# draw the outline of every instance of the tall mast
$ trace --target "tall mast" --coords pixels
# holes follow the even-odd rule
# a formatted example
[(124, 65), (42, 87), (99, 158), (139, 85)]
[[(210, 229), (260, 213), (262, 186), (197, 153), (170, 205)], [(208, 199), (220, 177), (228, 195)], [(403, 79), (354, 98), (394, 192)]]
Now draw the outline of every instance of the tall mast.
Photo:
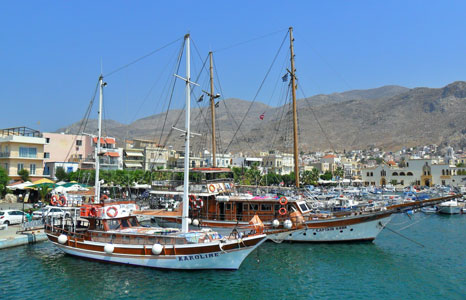
[(189, 168), (190, 134), (190, 83), (190, 35), (186, 33), (185, 37), (186, 49), (186, 102), (185, 125), (186, 132), (185, 141), (185, 147), (184, 170), (184, 188), (183, 199), (182, 222), (182, 232), (188, 232), (189, 230), (188, 218), (189, 214), (189, 202), (188, 198), (189, 194)]
[(216, 139), (215, 128), (215, 98), (214, 93), (213, 72), (213, 53), (209, 51), (210, 61), (210, 99), (212, 126), (212, 155), (213, 163), (212, 167), (216, 168), (216, 142), (215, 137)]
[(101, 142), (102, 113), (103, 99), (103, 87), (107, 84), (103, 82), (103, 77), (104, 76), (100, 75), (99, 80), (99, 86), (100, 90), (99, 97), (98, 122), (98, 130), (97, 145), (95, 153), (95, 186), (94, 203), (98, 203), (100, 200), (100, 180), (99, 176), (100, 166), (99, 156), (101, 149), (100, 150)]
[(290, 47), (291, 73), (292, 95), (293, 117), (293, 123), (294, 145), (294, 162), (295, 184), (298, 189), (299, 187), (299, 171), (298, 136), (298, 125), (297, 116), (296, 95), (295, 68), (294, 63), (293, 32), (293, 27), (289, 27), (290, 41)]

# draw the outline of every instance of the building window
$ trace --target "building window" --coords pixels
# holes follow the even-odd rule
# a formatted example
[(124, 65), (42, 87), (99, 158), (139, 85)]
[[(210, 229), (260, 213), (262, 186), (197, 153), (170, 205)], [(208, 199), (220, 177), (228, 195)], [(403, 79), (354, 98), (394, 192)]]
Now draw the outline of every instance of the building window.
[(50, 153), (48, 152), (44, 152), (44, 158), (50, 158)]
[(37, 150), (36, 148), (24, 147), (19, 147), (19, 156), (25, 158), (36, 158), (37, 156)]
[(36, 165), (34, 164), (30, 164), (30, 173), (31, 175), (35, 175), (36, 173)]
[(23, 163), (18, 163), (17, 168), (17, 172), (19, 173), (23, 168), (24, 170), (24, 166)]
[(46, 144), (49, 144), (50, 143), (50, 139), (51, 138), (47, 137), (44, 139), (46, 140)]
[(76, 146), (82, 146), (82, 140), (76, 140)]

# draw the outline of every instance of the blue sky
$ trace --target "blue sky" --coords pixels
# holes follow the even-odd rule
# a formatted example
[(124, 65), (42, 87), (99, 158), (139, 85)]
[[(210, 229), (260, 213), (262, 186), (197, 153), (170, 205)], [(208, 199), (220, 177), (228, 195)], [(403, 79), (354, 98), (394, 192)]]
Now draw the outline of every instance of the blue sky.
[[(294, 26), (297, 75), (306, 96), (394, 84), (409, 87), (441, 87), (451, 82), (466, 79), (466, 1), (264, 1), (1, 1), (0, 6), (0, 97), (2, 105), (0, 128), (27, 126), (44, 131), (52, 131), (81, 119), (92, 95), (102, 66), (105, 74), (190, 32), (199, 55), (193, 50), (193, 71), (198, 70), (208, 51), (213, 50), (224, 98), (253, 99), (289, 27)], [(167, 81), (180, 43), (175, 44), (136, 64), (107, 78), (105, 116), (124, 123), (162, 111), (166, 104)], [(287, 41), (277, 60), (277, 69), (256, 100), (272, 105), (279, 105), (278, 92), (272, 92), (283, 69), (288, 49)], [(176, 106), (183, 101), (179, 97), (173, 101)]]

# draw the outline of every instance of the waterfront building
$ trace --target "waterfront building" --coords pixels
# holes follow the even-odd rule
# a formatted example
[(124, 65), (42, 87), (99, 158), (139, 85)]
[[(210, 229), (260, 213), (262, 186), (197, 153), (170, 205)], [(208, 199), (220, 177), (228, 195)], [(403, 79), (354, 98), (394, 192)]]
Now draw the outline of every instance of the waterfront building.
[[(233, 163), (232, 160), (232, 155), (229, 153), (221, 154), (223, 153), (216, 153), (216, 167), (221, 168), (227, 168), (231, 167)], [(206, 151), (204, 153), (204, 166), (207, 166), (212, 167), (213, 165), (213, 156), (210, 152)]]
[(383, 186), (390, 183), (403, 186), (416, 185), (426, 186), (443, 185), (459, 186), (465, 184), (466, 175), (461, 175), (466, 168), (459, 168), (455, 166), (441, 163), (437, 160), (429, 159), (410, 159), (405, 162), (406, 167), (398, 167), (382, 164), (374, 167), (364, 168), (362, 170), (362, 180), (364, 185)]
[(43, 177), (44, 153), (44, 146), (46, 142), (44, 136), (39, 131), (25, 127), (15, 127), (15, 128), (0, 129), (0, 166), (6, 170), (9, 177), (13, 179), (20, 179), (18, 172), (23, 169), (27, 170), (31, 178)]
[[(122, 169), (123, 164), (122, 155), (122, 149), (116, 147), (116, 139), (112, 137), (102, 137), (100, 140), (100, 153), (98, 154), (99, 158), (99, 164), (101, 170), (115, 170)], [(95, 154), (97, 143), (97, 137), (89, 136), (85, 138), (89, 138), (91, 146), (92, 152), (86, 155), (87, 156), (80, 161), (80, 168), (85, 169), (95, 169)]]

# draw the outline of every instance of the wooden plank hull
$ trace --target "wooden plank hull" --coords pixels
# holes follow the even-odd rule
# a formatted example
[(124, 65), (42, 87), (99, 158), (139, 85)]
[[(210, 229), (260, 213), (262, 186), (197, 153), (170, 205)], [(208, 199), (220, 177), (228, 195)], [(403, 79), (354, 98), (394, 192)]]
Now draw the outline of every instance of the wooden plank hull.
[(159, 255), (154, 255), (151, 251), (152, 245), (137, 245), (115, 244), (113, 253), (106, 253), (104, 249), (106, 243), (101, 243), (84, 240), (78, 241), (71, 238), (64, 244), (59, 244), (57, 234), (47, 232), (48, 239), (65, 253), (83, 258), (107, 262), (166, 269), (184, 269), (188, 270), (201, 269), (227, 269), (236, 270), (250, 253), (266, 240), (264, 235), (257, 235), (234, 241), (216, 241), (202, 244), (172, 245), (165, 245), (163, 252)]

